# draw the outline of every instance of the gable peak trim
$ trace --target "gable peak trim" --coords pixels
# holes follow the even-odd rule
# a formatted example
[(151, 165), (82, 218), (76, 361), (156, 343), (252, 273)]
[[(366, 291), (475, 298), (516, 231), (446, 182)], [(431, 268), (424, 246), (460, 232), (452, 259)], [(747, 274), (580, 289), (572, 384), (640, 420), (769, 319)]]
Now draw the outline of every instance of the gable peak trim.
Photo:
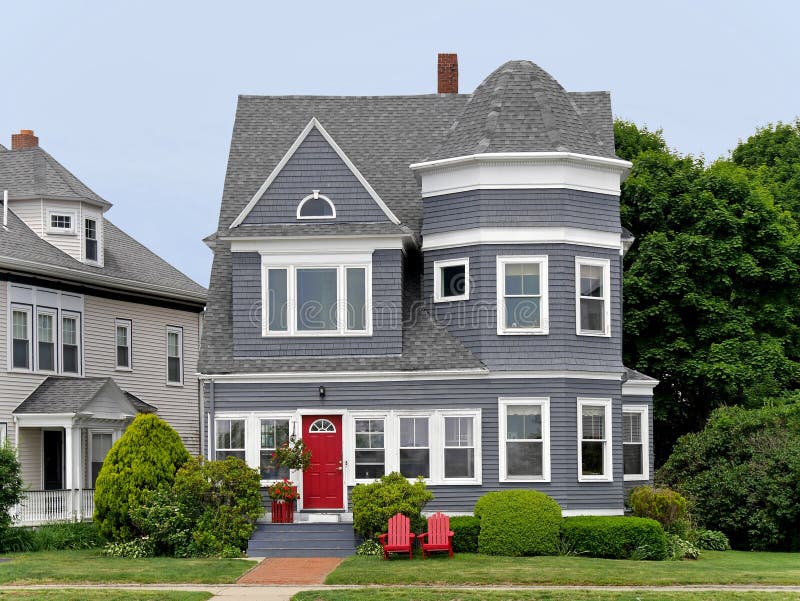
[(298, 137), (272, 171), (259, 189), (229, 227), (231, 229), (238, 227), (250, 213), (255, 206), (313, 129), (317, 129), (323, 137), (362, 185), (388, 218), (395, 224), (399, 225), (400, 221), (384, 202), (349, 158), (316, 118), (312, 117)]

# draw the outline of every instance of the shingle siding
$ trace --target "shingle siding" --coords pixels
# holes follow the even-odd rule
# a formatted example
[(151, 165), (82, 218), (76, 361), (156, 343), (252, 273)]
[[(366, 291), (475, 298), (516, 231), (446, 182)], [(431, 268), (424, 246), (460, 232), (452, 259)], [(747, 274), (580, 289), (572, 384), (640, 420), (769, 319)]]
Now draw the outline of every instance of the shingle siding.
[[(623, 507), (621, 385), (619, 381), (575, 379), (483, 379), (475, 380), (398, 381), (368, 382), (315, 381), (301, 384), (237, 384), (216, 382), (215, 387), (215, 411), (294, 411), (298, 409), (319, 409), (320, 414), (334, 409), (363, 410), (394, 410), (481, 409), (482, 485), (430, 486), (435, 498), (425, 509), (458, 512), (471, 512), (478, 497), (489, 491), (520, 488), (532, 488), (553, 496), (565, 510), (610, 510), (621, 511)], [(550, 397), (551, 483), (499, 483), (498, 397)], [(613, 403), (612, 422), (613, 482), (579, 483), (577, 459), (577, 397), (611, 398)], [(320, 402), (317, 387), (324, 384), (326, 391), (325, 399)]]
[[(552, 369), (621, 370), (621, 258), (618, 251), (577, 245), (554, 244), (550, 245), (480, 245), (425, 252), (424, 296), (438, 322), (444, 326), (492, 370)], [(497, 335), (497, 320), (496, 258), (503, 255), (548, 255), (548, 277), (549, 335)], [(611, 337), (579, 336), (576, 332), (575, 256), (610, 259)], [(470, 257), (470, 300), (433, 304), (433, 261)]]
[(234, 357), (336, 356), (351, 355), (381, 355), (400, 354), (402, 350), (401, 318), (402, 312), (401, 296), (402, 284), (401, 264), (402, 250), (378, 250), (373, 253), (372, 266), (372, 304), (373, 336), (345, 337), (324, 337), (266, 338), (261, 336), (261, 256), (257, 253), (232, 253), (233, 337)]
[[(336, 208), (336, 222), (389, 222), (388, 218), (352, 172), (319, 132), (314, 128), (300, 145), (243, 222), (245, 225), (298, 223), (296, 210), (300, 201), (316, 189), (331, 200)], [(299, 223), (307, 223), (316, 221), (327, 222), (332, 220), (303, 220)]]
[(423, 235), (482, 227), (562, 227), (583, 228), (607, 232), (621, 232), (618, 196), (568, 189), (511, 189), (507, 190), (474, 190), (431, 197), (423, 199)]

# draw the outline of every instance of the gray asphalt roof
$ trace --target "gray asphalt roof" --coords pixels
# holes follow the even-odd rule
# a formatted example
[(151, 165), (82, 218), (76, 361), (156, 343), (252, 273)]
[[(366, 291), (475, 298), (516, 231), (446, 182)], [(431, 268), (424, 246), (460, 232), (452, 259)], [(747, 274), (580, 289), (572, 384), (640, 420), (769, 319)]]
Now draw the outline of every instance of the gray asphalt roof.
[[(80, 378), (56, 376), (48, 376), (12, 413), (30, 414), (55, 413), (78, 413), (97, 396), (100, 391), (111, 381), (113, 385), (118, 387), (111, 377), (92, 377)], [(122, 391), (139, 412), (155, 412), (157, 408), (148, 404), (129, 393)]]
[(623, 377), (623, 381), (655, 381), (657, 378), (653, 378), (631, 368), (625, 367)]

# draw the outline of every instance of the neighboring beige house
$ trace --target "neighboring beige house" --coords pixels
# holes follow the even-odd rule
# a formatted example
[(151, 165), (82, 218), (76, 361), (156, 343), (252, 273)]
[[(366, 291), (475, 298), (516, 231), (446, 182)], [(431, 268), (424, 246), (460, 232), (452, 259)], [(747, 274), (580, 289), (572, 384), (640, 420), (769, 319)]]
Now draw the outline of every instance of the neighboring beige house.
[(206, 290), (120, 230), (103, 216), (112, 205), (97, 195), (42, 149), (32, 131), (24, 130), (12, 136), (12, 150), (0, 146), (0, 193), (4, 196), (0, 243), (0, 440), (8, 439), (18, 448), (27, 495), (15, 519), (29, 523), (91, 515), (93, 482), (108, 450), (138, 412), (156, 412), (178, 431), (190, 453), (200, 453), (199, 390), (196, 369)]

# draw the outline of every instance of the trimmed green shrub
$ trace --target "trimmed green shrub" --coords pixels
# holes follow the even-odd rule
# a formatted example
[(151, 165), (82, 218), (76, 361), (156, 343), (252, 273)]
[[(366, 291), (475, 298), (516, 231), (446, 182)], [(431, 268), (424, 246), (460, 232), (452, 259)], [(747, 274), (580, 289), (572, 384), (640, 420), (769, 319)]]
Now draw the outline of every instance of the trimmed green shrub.
[(672, 487), (691, 500), (694, 517), (699, 526), (724, 532), (728, 537), (733, 548), (763, 550), (800, 550), (800, 402), (781, 406), (749, 410), (737, 407), (722, 408), (714, 411), (702, 431), (681, 437), (668, 460), (657, 474), (657, 480)]
[(22, 500), (23, 492), (23, 484), (20, 469), (20, 465), (15, 451), (11, 446), (7, 439), (0, 447), (0, 545), (1, 547), (11, 523), (10, 509)]
[(695, 543), (699, 549), (704, 550), (725, 551), (731, 548), (727, 536), (722, 532), (713, 530), (701, 529), (696, 529), (694, 534), (695, 538)]
[(480, 531), (478, 539), (478, 549), (480, 553), (492, 555), (520, 556), (553, 555), (558, 552), (559, 527), (562, 519), (560, 506), (555, 500), (543, 493), (531, 490), (510, 490), (498, 492), (491, 492), (479, 498), (475, 507), (475, 516), (480, 519)]
[(674, 523), (687, 518), (687, 500), (676, 491), (666, 488), (657, 488), (645, 485), (634, 488), (631, 492), (629, 498), (629, 504), (635, 516), (654, 519), (660, 523), (665, 530), (670, 531)]
[(172, 484), (177, 471), (190, 457), (176, 431), (164, 421), (152, 414), (141, 414), (136, 417), (120, 439), (113, 445), (106, 458), (97, 479), (94, 498), (95, 506), (94, 520), (98, 525), (101, 535), (112, 541), (130, 540), (140, 534), (130, 521), (130, 508), (140, 505), (148, 492)]
[(393, 472), (382, 477), (373, 483), (356, 485), (351, 492), (351, 499), (353, 511), (354, 530), (367, 540), (387, 531), (389, 518), (400, 512), (410, 518), (412, 532), (421, 533), (425, 531), (426, 521), (421, 512), (427, 503), (434, 499), (433, 495), (427, 488), (422, 478), (411, 484), (406, 477), (397, 472)]
[(80, 550), (101, 547), (104, 541), (100, 535), (96, 525), (91, 522), (66, 522), (41, 525), (36, 527), (11, 527), (2, 541), (0, 552), (31, 552), (65, 550)]
[(592, 557), (615, 559), (634, 559), (665, 560), (670, 555), (667, 537), (660, 524), (656, 521), (648, 518), (583, 516), (579, 517), (564, 518), (561, 528), (561, 536), (565, 545), (569, 547), (574, 554)]
[(481, 523), (479, 518), (472, 516), (455, 516), (450, 518), (450, 530), (454, 532), (453, 541), (453, 550), (457, 552), (477, 553), (478, 549), (478, 541), (481, 528)]
[(260, 491), (260, 477), (257, 471), (248, 467), (241, 459), (229, 457), (222, 461), (206, 461), (201, 458), (191, 459), (177, 473), (172, 487), (148, 492), (140, 505), (131, 510), (131, 522), (148, 540), (153, 554), (180, 557), (212, 556), (239, 557), (246, 548), (256, 520), (263, 512)]

